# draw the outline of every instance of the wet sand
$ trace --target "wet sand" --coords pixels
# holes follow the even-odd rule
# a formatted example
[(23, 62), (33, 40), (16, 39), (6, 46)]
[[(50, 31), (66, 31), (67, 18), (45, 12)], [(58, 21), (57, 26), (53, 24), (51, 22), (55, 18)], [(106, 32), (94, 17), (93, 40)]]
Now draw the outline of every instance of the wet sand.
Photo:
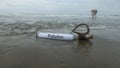
[(78, 40), (72, 41), (61, 41), (53, 40), (41, 39), (37, 39), (35, 38), (35, 34), (30, 34), (11, 36), (1, 36), (0, 39), (0, 68), (120, 68), (120, 52), (120, 42), (119, 37), (120, 39), (119, 33), (120, 33), (119, 29), (107, 29), (103, 30), (93, 30), (90, 32), (94, 35), (94, 39), (87, 41), (76, 41)]

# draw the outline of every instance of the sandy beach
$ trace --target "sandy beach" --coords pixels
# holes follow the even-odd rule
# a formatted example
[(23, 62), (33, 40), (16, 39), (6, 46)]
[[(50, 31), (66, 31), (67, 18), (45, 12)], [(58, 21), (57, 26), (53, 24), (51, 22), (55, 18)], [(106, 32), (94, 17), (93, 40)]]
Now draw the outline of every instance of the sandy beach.
[(1, 36), (0, 39), (0, 68), (118, 68), (120, 67), (119, 62), (120, 64), (120, 52), (119, 54), (120, 48), (120, 42), (119, 37), (120, 39), (119, 33), (117, 29), (107, 29), (103, 30), (91, 30), (91, 32), (94, 36), (95, 37), (91, 40), (87, 41), (80, 41), (76, 40), (72, 41), (59, 41), (55, 40), (41, 39), (42, 38), (37, 39), (35, 38), (35, 34), (28, 34), (9, 36)]

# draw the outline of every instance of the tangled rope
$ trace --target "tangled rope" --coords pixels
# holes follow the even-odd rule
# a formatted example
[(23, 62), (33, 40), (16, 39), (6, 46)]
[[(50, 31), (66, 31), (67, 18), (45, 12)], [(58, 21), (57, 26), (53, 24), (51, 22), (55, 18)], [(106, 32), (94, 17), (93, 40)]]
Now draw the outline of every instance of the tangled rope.
[[(94, 38), (93, 37), (93, 35), (89, 34), (90, 30), (88, 25), (86, 24), (80, 24), (76, 26), (72, 31), (73, 32), (77, 34), (78, 34), (79, 37), (77, 38), (80, 40), (86, 40)], [(87, 30), (86, 32), (82, 33), (79, 31), (80, 32), (76, 31), (74, 31), (78, 28), (82, 26), (86, 26)]]

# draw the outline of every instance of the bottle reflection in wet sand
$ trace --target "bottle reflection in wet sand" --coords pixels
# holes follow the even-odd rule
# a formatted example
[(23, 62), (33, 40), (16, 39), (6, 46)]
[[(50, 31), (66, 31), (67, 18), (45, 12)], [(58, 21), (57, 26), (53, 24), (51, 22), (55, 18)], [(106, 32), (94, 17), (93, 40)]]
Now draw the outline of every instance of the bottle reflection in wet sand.
[(81, 55), (86, 56), (88, 56), (92, 47), (92, 43), (93, 44), (90, 40), (80, 40), (76, 42), (73, 48), (74, 50), (75, 48), (75, 52), (77, 52), (78, 54), (78, 51)]

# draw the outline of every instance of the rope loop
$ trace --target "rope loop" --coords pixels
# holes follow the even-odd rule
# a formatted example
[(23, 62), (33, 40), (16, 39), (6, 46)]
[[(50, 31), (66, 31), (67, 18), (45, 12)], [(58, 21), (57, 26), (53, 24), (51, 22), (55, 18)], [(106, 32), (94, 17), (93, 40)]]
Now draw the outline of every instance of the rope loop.
[[(75, 28), (71, 31), (75, 33), (84, 35), (89, 34), (90, 30), (88, 25), (83, 23), (84, 24), (80, 24), (75, 27)], [(86, 26), (87, 30), (87, 31), (83, 33), (76, 31), (75, 30), (80, 27), (82, 26)]]

